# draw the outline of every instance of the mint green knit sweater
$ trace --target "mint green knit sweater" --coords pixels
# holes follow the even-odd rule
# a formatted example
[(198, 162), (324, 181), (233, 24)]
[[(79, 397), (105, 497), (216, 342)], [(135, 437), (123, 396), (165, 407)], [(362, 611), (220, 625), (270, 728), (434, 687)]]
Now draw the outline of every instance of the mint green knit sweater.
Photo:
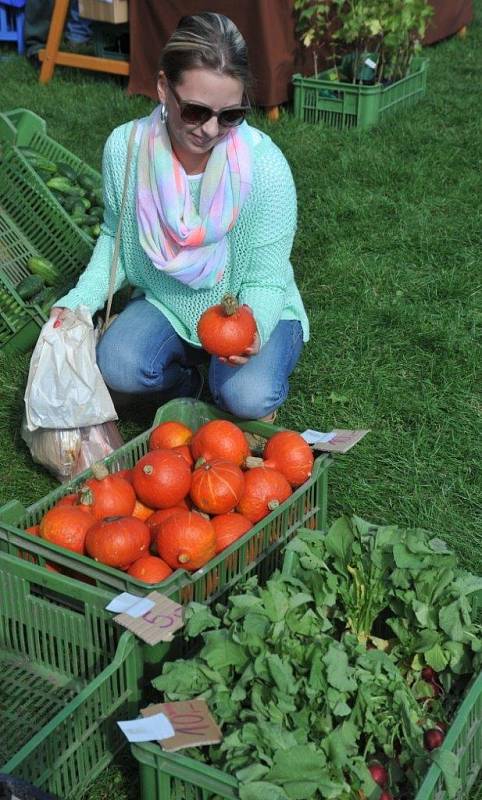
[[(134, 146), (126, 205), (122, 227), (122, 238), (115, 290), (129, 284), (162, 311), (182, 338), (193, 345), (200, 346), (196, 331), (198, 319), (205, 309), (218, 302), (227, 291), (234, 294), (240, 302), (250, 306), (254, 315), (262, 344), (266, 342), (280, 319), (296, 319), (301, 321), (305, 342), (309, 335), (309, 325), (295, 281), (289, 258), (296, 227), (296, 201), (295, 188), (289, 167), (281, 152), (268, 136), (252, 128), (254, 141), (254, 169), (252, 189), (228, 238), (229, 260), (222, 281), (212, 288), (195, 290), (157, 269), (145, 253), (139, 241), (135, 196), (138, 142)], [(89, 263), (75, 287), (55, 305), (71, 308), (84, 304), (93, 313), (102, 308), (107, 300), (110, 268), (122, 196), (129, 135), (133, 122), (115, 128), (106, 143), (103, 158), (103, 178), (105, 213), (100, 235)], [(201, 181), (191, 180), (190, 185), (195, 205), (199, 198)]]

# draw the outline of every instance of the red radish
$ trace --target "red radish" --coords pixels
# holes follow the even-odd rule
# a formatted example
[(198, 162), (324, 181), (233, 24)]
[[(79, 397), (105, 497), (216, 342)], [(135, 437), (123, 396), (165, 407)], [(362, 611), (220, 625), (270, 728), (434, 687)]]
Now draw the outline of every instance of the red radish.
[(372, 779), (382, 788), (386, 786), (388, 781), (388, 775), (387, 771), (380, 763), (374, 763), (369, 765), (368, 769), (369, 769)]
[(438, 674), (429, 666), (425, 666), (421, 672), (421, 676), (423, 680), (429, 683), (436, 681), (438, 682)]
[(387, 791), (383, 791), (380, 795), (379, 800), (393, 800), (393, 796)]
[(429, 730), (424, 733), (424, 746), (426, 750), (431, 751), (441, 746), (445, 738), (443, 732), (440, 730), (435, 728)]

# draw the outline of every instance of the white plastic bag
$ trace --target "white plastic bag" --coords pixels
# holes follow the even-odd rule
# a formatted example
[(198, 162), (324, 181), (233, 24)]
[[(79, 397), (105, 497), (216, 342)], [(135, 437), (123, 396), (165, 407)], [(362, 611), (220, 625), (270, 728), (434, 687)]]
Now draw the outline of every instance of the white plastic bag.
[(34, 461), (43, 465), (61, 482), (68, 481), (108, 455), (124, 443), (115, 423), (111, 421), (99, 425), (80, 428), (64, 429), (45, 429), (41, 428), (29, 432), (25, 417), (22, 423), (21, 434), (29, 449)]
[(60, 327), (54, 329), (54, 318), (49, 319), (43, 327), (32, 356), (25, 396), (26, 423), (29, 430), (34, 432), (37, 428), (58, 429), (69, 429), (97, 425), (118, 418), (111, 398), (96, 362), (96, 335), (89, 309), (80, 305), (75, 311), (68, 311)]
[(122, 445), (123, 441), (113, 420), (118, 418), (111, 398), (96, 362), (95, 346), (98, 333), (94, 328), (90, 313), (86, 307), (81, 306), (74, 311), (68, 311), (59, 328), (53, 328), (54, 319), (50, 319), (43, 327), (32, 356), (25, 396), (25, 414), (22, 424), (21, 435), (29, 448), (34, 461), (43, 465), (62, 482), (69, 480)]

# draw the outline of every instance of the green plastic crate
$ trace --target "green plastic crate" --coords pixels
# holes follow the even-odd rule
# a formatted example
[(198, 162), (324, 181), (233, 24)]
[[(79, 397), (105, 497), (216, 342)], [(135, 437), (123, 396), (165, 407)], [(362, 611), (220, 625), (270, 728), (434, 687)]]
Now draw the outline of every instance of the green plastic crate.
[[(33, 555), (38, 563), (52, 562), (82, 575), (104, 589), (131, 592), (140, 596), (156, 589), (180, 602), (196, 601), (213, 603), (243, 576), (256, 573), (266, 577), (280, 564), (282, 551), (286, 542), (292, 538), (301, 526), (325, 528), (327, 513), (327, 471), (333, 459), (327, 455), (320, 455), (315, 461), (311, 478), (295, 491), (291, 497), (234, 543), (196, 572), (190, 573), (180, 569), (159, 584), (148, 585), (124, 573), (25, 533), (25, 528), (38, 524), (44, 514), (63, 496), (77, 489), (92, 473), (88, 470), (71, 482), (63, 485), (26, 509), (17, 501), (11, 501), (0, 509), (0, 550)], [(264, 423), (240, 421), (203, 402), (184, 398), (171, 401), (159, 409), (154, 420), (153, 427), (163, 421), (176, 420), (196, 429), (206, 421), (219, 418), (231, 419), (245, 431), (268, 438), (281, 428)], [(104, 459), (113, 471), (132, 467), (147, 450), (151, 428)]]
[(88, 585), (78, 584), (72, 600), (71, 581), (67, 578), (5, 553), (0, 553), (0, 701), (2, 722), (0, 736), (0, 772), (15, 775), (63, 800), (77, 800), (83, 790), (109, 763), (126, 741), (115, 721), (133, 718), (139, 710), (142, 661), (138, 639), (115, 624), (105, 607), (112, 595)]
[(379, 84), (371, 86), (332, 81), (326, 77), (329, 71), (324, 72), (318, 77), (304, 77), (299, 74), (294, 75), (292, 80), (294, 87), (294, 116), (303, 121), (313, 123), (322, 123), (339, 129), (354, 128), (367, 129), (394, 113), (415, 103), (426, 93), (428, 59), (414, 58), (409, 73), (405, 78), (386, 86)]
[[(45, 314), (36, 306), (28, 306), (25, 301), (21, 300), (11, 284), (4, 277), (0, 267), (0, 348), (7, 352), (18, 350), (22, 351), (28, 349), (38, 336), (39, 331), (45, 320)], [(2, 223), (0, 218), (0, 228)]]
[(52, 288), (52, 298), (60, 297), (73, 283), (89, 261), (92, 251), (92, 244), (70, 221), (67, 214), (15, 147), (0, 138), (0, 349), (25, 351), (33, 345), (41, 328), (48, 316), (38, 305), (30, 304), (19, 297), (15, 289), (21, 281), (30, 274), (26, 264), (31, 256), (39, 256), (50, 260), (59, 270), (59, 280)]
[[(48, 317), (47, 306), (43, 307), (31, 301), (22, 300), (16, 290), (20, 282), (31, 274), (27, 267), (27, 262), (31, 257), (40, 255), (50, 260), (61, 268), (59, 280), (53, 287), (46, 287), (50, 303), (62, 295), (74, 281), (75, 277), (84, 267), (88, 259), (88, 251), (62, 252), (62, 246), (66, 241), (60, 241), (55, 234), (50, 238), (45, 237), (44, 243), (39, 240), (37, 247), (27, 238), (9, 215), (3, 211), (1, 203), (2, 188), (0, 189), (0, 348), (6, 352), (27, 350), (37, 339), (40, 329)], [(78, 245), (78, 241), (71, 244)]]
[[(47, 126), (45, 120), (28, 109), (20, 108), (0, 114), (0, 144), (6, 144), (14, 146), (17, 156), (25, 164), (29, 164), (22, 154), (21, 148), (26, 147), (55, 162), (63, 162), (69, 165), (80, 175), (85, 175), (90, 177), (99, 189), (102, 185), (102, 179), (100, 173), (93, 169), (74, 154), (47, 135)], [(80, 237), (93, 248), (95, 240), (87, 234), (72, 221), (70, 217), (43, 182), (32, 168), (36, 180), (44, 194), (48, 193), (51, 199), (63, 217), (66, 226), (75, 230)]]
[[(131, 752), (139, 764), (140, 784), (140, 800), (239, 800), (239, 783), (234, 776), (182, 754), (164, 752), (156, 743), (131, 744)], [(472, 789), (477, 787), (477, 780), (482, 768), (482, 672), (472, 681), (445, 738), (442, 749), (456, 754), (459, 759), (459, 774), (461, 781), (461, 789), (454, 800), (469, 800)], [(413, 800), (448, 800), (441, 769), (433, 763)], [(296, 553), (288, 552), (283, 563), (283, 571), (291, 575), (292, 566), (296, 559)], [(474, 596), (474, 605), (480, 612), (482, 608), (482, 593)]]
[[(224, 800), (239, 800), (239, 783), (233, 776), (179, 753), (170, 753), (162, 751), (159, 745), (146, 744), (130, 744), (131, 751), (138, 763), (140, 779), (140, 800), (214, 800), (220, 798)], [(459, 772), (462, 788), (454, 800), (467, 800), (482, 768), (482, 672), (470, 687), (448, 732), (443, 745), (444, 750), (457, 753), (459, 760)], [(436, 765), (432, 764), (414, 800), (447, 800), (447, 794), (441, 772)]]

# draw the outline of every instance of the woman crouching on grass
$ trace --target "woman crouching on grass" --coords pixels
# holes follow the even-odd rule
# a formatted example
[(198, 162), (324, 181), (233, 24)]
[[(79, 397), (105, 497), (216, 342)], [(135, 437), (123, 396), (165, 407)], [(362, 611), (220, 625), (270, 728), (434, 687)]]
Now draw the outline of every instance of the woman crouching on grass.
[[(245, 41), (232, 21), (220, 14), (204, 13), (183, 18), (163, 50), (157, 88), (160, 103), (149, 117), (139, 120), (130, 169), (115, 290), (127, 285), (135, 288), (134, 296), (110, 326), (98, 345), (97, 361), (107, 385), (117, 392), (132, 394), (168, 392), (172, 396), (197, 396), (202, 383), (196, 365), (207, 358), (197, 336), (197, 323), (202, 313), (229, 292), (252, 310), (258, 330), (254, 342), (241, 356), (209, 359), (209, 386), (216, 405), (240, 418), (270, 418), (288, 396), (288, 381), (308, 337), (308, 322), (289, 260), (296, 226), (296, 197), (292, 175), (284, 157), (269, 137), (246, 123), (249, 74)], [(103, 159), (105, 215), (102, 230), (90, 262), (75, 287), (51, 309), (59, 326), (65, 309), (86, 305), (92, 313), (104, 307), (108, 294), (110, 269), (123, 191), (129, 138), (134, 122), (117, 127), (107, 139)]]

